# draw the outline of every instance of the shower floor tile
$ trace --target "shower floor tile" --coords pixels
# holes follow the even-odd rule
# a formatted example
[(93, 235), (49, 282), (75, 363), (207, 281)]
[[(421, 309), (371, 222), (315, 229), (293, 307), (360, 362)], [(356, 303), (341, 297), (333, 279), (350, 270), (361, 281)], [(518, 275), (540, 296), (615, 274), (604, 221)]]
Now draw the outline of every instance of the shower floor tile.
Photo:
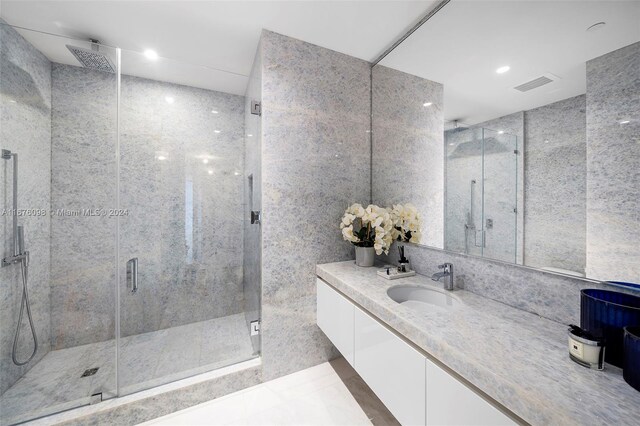
[[(225, 317), (122, 338), (121, 343), (119, 376), (120, 384), (120, 394), (124, 395), (249, 359), (253, 357), (254, 353), (243, 312)], [(0, 425), (11, 424), (88, 404), (92, 394), (103, 392), (103, 399), (112, 398), (116, 393), (115, 378), (116, 340), (96, 343), (49, 352), (28, 372), (0, 397)], [(92, 368), (98, 368), (97, 374), (81, 378), (84, 371)]]

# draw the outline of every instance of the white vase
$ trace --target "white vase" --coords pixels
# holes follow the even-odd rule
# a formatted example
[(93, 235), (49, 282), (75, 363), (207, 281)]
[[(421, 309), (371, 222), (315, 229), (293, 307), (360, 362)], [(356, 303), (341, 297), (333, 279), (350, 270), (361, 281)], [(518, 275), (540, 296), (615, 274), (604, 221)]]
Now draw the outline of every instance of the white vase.
[(363, 247), (355, 246), (356, 256), (356, 265), (362, 267), (370, 267), (374, 265), (375, 255), (375, 249), (372, 247)]

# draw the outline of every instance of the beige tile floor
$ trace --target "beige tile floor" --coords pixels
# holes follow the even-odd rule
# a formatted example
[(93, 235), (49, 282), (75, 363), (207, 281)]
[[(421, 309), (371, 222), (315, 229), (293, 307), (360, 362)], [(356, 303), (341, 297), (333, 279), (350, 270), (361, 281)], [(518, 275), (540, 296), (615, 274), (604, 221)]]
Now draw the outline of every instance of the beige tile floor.
[[(225, 317), (122, 338), (120, 357), (120, 394), (124, 395), (249, 359), (254, 356), (250, 338), (243, 313)], [(115, 395), (115, 340), (49, 352), (26, 374), (0, 397), (0, 425), (12, 424), (88, 404), (92, 394), (102, 392), (104, 400)], [(80, 377), (87, 368), (100, 368), (94, 376)]]
[(326, 363), (234, 393), (145, 423), (146, 426), (191, 425), (359, 425), (400, 425), (379, 400), (342, 357), (330, 363)]

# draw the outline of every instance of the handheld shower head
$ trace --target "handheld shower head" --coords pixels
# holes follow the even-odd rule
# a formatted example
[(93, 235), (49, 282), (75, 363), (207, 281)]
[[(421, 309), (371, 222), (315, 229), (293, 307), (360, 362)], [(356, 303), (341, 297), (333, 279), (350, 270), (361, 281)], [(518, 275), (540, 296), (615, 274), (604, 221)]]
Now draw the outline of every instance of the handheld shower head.
[(18, 231), (16, 237), (16, 242), (18, 253), (21, 254), (25, 253), (24, 234), (24, 227), (20, 224), (17, 228)]

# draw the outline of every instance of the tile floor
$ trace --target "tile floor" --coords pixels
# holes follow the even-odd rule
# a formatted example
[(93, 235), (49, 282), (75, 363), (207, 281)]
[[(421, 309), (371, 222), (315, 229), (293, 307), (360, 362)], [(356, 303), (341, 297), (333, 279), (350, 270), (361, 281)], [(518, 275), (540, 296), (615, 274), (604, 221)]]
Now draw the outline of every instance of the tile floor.
[(177, 425), (295, 425), (376, 425), (394, 426), (399, 424), (364, 382), (346, 362), (342, 357), (332, 362), (323, 364), (243, 390), (145, 423), (144, 426)]
[[(252, 358), (254, 354), (244, 315), (241, 313), (225, 317), (122, 338), (120, 357), (120, 394), (124, 395)], [(115, 340), (48, 352), (49, 353), (0, 397), (0, 425), (11, 424), (72, 408), (88, 404), (92, 394), (102, 392), (104, 400), (115, 395)], [(98, 372), (93, 376), (81, 377), (84, 370), (99, 367)]]

